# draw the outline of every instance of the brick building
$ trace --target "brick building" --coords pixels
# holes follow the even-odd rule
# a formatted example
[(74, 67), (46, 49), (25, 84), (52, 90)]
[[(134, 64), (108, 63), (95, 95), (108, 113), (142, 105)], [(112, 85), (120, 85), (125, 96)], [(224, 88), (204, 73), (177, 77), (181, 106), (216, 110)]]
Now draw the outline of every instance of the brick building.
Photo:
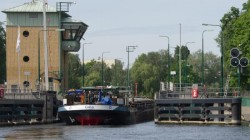
[[(60, 2), (56, 3), (56, 8), (46, 4), (46, 30), (43, 29), (44, 25), (43, 21), (44, 15), (44, 3), (40, 0), (33, 0), (18, 6), (1, 11), (6, 14), (6, 56), (7, 78), (7, 88), (14, 92), (19, 88), (19, 84), (22, 92), (29, 90), (34, 91), (45, 90), (45, 59), (44, 47), (45, 45), (44, 32), (47, 37), (47, 44), (48, 68), (49, 90), (57, 91), (58, 92), (67, 90), (68, 69), (67, 68), (68, 61), (67, 57), (69, 52), (77, 52), (80, 48), (80, 41), (86, 31), (88, 26), (84, 22), (72, 19), (72, 17), (66, 12), (69, 12), (69, 6), (73, 3), (69, 2)], [(20, 50), (18, 54), (16, 48), (18, 35), (18, 31), (20, 31)], [(20, 83), (19, 80), (19, 75), (20, 77)]]

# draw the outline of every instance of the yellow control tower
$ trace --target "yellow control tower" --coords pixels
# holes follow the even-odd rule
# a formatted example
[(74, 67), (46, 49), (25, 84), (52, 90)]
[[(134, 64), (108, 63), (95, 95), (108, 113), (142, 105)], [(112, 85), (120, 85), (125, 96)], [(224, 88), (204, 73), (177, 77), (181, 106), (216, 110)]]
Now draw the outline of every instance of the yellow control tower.
[[(72, 19), (72, 17), (66, 12), (69, 12), (69, 6), (73, 3), (69, 2), (60, 2), (56, 3), (56, 9), (41, 0), (33, 0), (30, 2), (25, 3), (22, 5), (18, 6), (1, 11), (6, 14), (6, 56), (7, 78), (7, 92), (17, 92), (42, 91), (46, 90), (45, 76), (45, 59), (44, 44), (47, 44), (47, 53), (48, 80), (49, 90), (52, 91), (62, 92), (68, 89), (67, 85), (68, 73), (67, 65), (68, 61), (67, 57), (69, 52), (77, 52), (80, 48), (80, 41), (86, 31), (88, 26), (84, 22)], [(46, 29), (44, 29), (44, 3), (46, 6)], [(46, 42), (44, 37), (46, 37)]]

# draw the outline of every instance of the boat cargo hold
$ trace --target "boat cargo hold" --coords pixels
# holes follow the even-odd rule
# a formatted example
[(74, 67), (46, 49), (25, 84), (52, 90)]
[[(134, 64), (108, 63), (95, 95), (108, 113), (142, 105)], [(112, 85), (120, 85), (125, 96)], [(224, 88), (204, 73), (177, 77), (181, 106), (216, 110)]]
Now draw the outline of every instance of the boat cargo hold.
[(132, 97), (131, 92), (124, 87), (115, 87), (86, 87), (81, 90), (77, 90), (69, 91), (66, 96), (64, 100), (63, 106), (58, 108), (58, 115), (60, 119), (68, 124), (93, 125), (100, 125), (104, 124), (113, 125), (121, 125), (132, 124), (149, 121), (153, 121), (154, 117), (154, 100), (146, 98)]

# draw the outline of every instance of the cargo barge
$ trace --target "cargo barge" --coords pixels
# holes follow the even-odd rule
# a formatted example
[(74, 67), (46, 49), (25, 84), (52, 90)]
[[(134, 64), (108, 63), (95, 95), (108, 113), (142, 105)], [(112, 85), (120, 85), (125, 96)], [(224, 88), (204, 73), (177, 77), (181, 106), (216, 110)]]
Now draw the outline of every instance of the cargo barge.
[(58, 108), (58, 115), (60, 119), (69, 125), (75, 124), (86, 125), (123, 125), (132, 124), (149, 121), (152, 121), (154, 117), (154, 100), (146, 98), (132, 97), (131, 92), (124, 87), (87, 87), (80, 90), (75, 90), (70, 92), (69, 91), (64, 100), (63, 106)]

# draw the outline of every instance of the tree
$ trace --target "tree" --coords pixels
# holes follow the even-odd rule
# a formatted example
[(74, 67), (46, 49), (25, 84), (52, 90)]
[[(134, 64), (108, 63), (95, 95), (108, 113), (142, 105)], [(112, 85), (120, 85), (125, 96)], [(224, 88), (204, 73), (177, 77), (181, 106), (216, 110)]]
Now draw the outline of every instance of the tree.
[(138, 89), (140, 94), (143, 95), (147, 95), (151, 97), (153, 96), (153, 93), (159, 90), (159, 84), (160, 82), (158, 77), (159, 73), (159, 67), (156, 66), (151, 63), (136, 61), (131, 70), (131, 78), (138, 83)]
[(172, 78), (176, 78), (172, 81), (174, 81), (174, 83), (178, 83), (181, 81), (179, 81), (180, 79), (178, 78), (180, 73), (179, 72), (179, 63), (181, 63), (181, 73), (182, 77), (180, 78), (184, 79), (184, 83), (187, 82), (186, 79), (188, 68), (187, 66), (188, 64), (187, 60), (190, 54), (190, 51), (187, 46), (182, 46), (181, 49), (181, 62), (179, 62), (179, 48), (181, 47), (177, 46), (176, 45), (174, 56), (174, 61), (171, 63), (175, 65), (172, 65), (171, 70), (177, 71), (176, 72), (176, 76)]
[(220, 67), (221, 69), (220, 61), (220, 57), (215, 55), (211, 52), (209, 52), (204, 54), (204, 84), (206, 84), (208, 88), (208, 86), (212, 87), (219, 87), (219, 81), (221, 80), (218, 80), (220, 76)]
[(6, 33), (3, 27), (3, 22), (0, 22), (0, 57), (1, 55), (0, 64), (0, 84), (4, 84), (4, 83), (6, 80)]
[(167, 65), (168, 67), (167, 60), (168, 56), (166, 55), (168, 54), (167, 51), (163, 50), (158, 51), (160, 52), (150, 52), (147, 54), (143, 54), (138, 57), (135, 62), (131, 69), (131, 75), (132, 83), (138, 83), (138, 91), (140, 95), (145, 95), (151, 97), (153, 97), (154, 93), (159, 91), (160, 85), (159, 87), (160, 81), (166, 81), (167, 79)]
[[(187, 46), (182, 46), (181, 49), (181, 60), (187, 60), (188, 56), (190, 55), (190, 51)], [(179, 58), (179, 47), (178, 45), (175, 49), (175, 56)]]
[(86, 82), (86, 86), (100, 86), (101, 85), (101, 81), (100, 77), (101, 77), (100, 73), (97, 71), (93, 71), (90, 73), (85, 77), (86, 80), (85, 84)]
[[(224, 15), (221, 20), (221, 21), (223, 32), (220, 33), (217, 39), (217, 42), (220, 43), (222, 35), (223, 35), (223, 41), (224, 55), (223, 53), (224, 59), (224, 70), (225, 75), (231, 75), (230, 86), (238, 86), (237, 79), (238, 79), (237, 74), (237, 68), (233, 68), (230, 64), (231, 57), (230, 54), (230, 50), (233, 48), (237, 47), (243, 53), (240, 57), (244, 56), (245, 57), (249, 58), (250, 56), (250, 23), (250, 10), (249, 12), (250, 5), (250, 1), (247, 1), (249, 2), (243, 4), (243, 8), (241, 13), (238, 8), (232, 7), (228, 13), (224, 14)], [(243, 73), (241, 76), (241, 88), (244, 89), (248, 89), (246, 88), (250, 86), (250, 81), (248, 77), (250, 68), (248, 67), (244, 68), (243, 69)]]
[(76, 54), (68, 53), (68, 57), (69, 61), (68, 70), (69, 73), (67, 74), (69, 75), (68, 80), (69, 85), (68, 86), (69, 88), (78, 89), (81, 87), (81, 75), (82, 75), (81, 71), (81, 67), (80, 60), (78, 54)]
[(122, 86), (126, 85), (126, 72), (127, 71), (123, 70), (123, 63), (121, 61), (117, 60), (115, 60), (115, 64), (111, 65), (111, 84), (115, 86)]
[(100, 86), (102, 82), (101, 83), (101, 79), (102, 63), (101, 62), (97, 62), (97, 61), (93, 59), (94, 60), (92, 60), (88, 63), (85, 65), (85, 86)]
[[(131, 76), (132, 82), (137, 82), (138, 84), (138, 88), (139, 94), (144, 95), (146, 95), (151, 97), (155, 94), (154, 93), (159, 91), (160, 86), (160, 82), (166, 82), (168, 77), (167, 71), (167, 67), (170, 66), (172, 72), (173, 70), (177, 72), (178, 74), (179, 62), (179, 47), (178, 45), (175, 49), (174, 59), (172, 56), (167, 57), (169, 56), (166, 50), (161, 50), (157, 52), (148, 52), (150, 53), (140, 55), (136, 60), (132, 68), (131, 69)], [(182, 66), (182, 79), (184, 79), (187, 77), (190, 82), (194, 82), (194, 79), (199, 79), (194, 77), (195, 74), (193, 74), (192, 67), (186, 67), (187, 64), (186, 61), (190, 54), (190, 52), (186, 46), (182, 46), (182, 60), (186, 60), (181, 62)], [(171, 82), (178, 83), (179, 81), (177, 77), (176, 79), (177, 75), (176, 77), (171, 77), (170, 83)], [(170, 64), (168, 64), (168, 58), (171, 58), (170, 59)], [(184, 74), (189, 74), (187, 75)], [(199, 76), (198, 74), (197, 77)]]
[[(220, 58), (221, 57), (217, 56), (211, 52), (209, 52), (204, 54), (204, 83), (208, 86), (206, 87), (218, 85), (218, 79), (220, 70)], [(202, 58), (202, 54), (201, 50), (198, 50), (190, 55), (188, 59), (188, 63), (191, 67), (190, 66), (189, 77), (190, 77), (189, 82), (194, 83), (201, 83), (202, 81), (202, 65), (201, 67), (202, 62), (200, 61), (202, 61), (201, 56)], [(217, 82), (216, 80), (217, 78)], [(216, 82), (217, 84), (215, 84)]]

